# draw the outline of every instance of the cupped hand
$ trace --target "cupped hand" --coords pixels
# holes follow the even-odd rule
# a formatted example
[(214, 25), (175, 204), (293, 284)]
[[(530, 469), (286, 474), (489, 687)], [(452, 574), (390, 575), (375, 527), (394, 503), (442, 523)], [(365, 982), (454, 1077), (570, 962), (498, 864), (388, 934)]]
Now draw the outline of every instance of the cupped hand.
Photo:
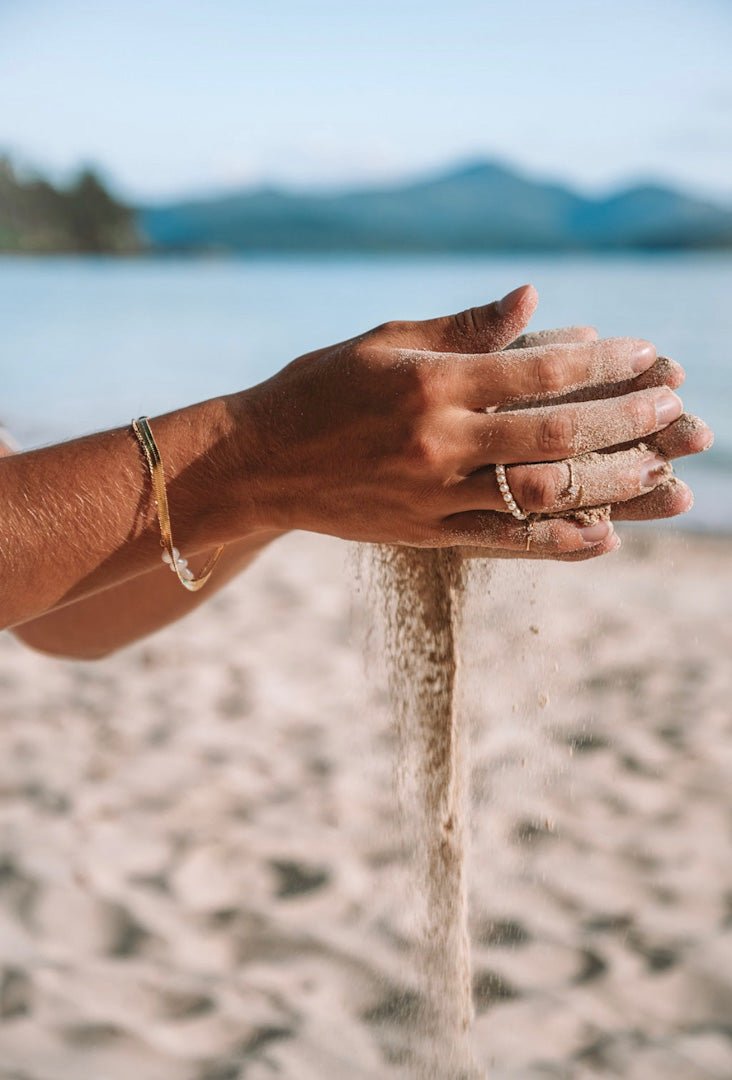
[[(481, 548), (487, 555), (526, 555), (527, 524), (510, 516), (496, 483), (495, 464), (505, 463), (517, 504), (532, 514), (554, 514), (610, 502), (616, 516), (667, 516), (683, 509), (685, 486), (676, 484), (674, 498), (669, 497), (667, 458), (704, 449), (712, 437), (705, 425), (682, 418), (682, 403), (671, 388), (681, 383), (684, 371), (671, 362), (658, 359), (653, 344), (633, 337), (599, 340), (589, 327), (518, 337), (536, 307), (536, 291), (525, 285), (495, 304), (427, 322), (389, 323), (350, 341), (306, 355), (243, 396), (249, 429), (255, 432), (256, 456), (250, 471), (264, 525), (330, 533), (347, 539), (434, 547), (460, 545)], [(617, 543), (608, 522), (591, 525), (551, 517), (531, 521), (531, 556), (581, 558), (611, 550)]]

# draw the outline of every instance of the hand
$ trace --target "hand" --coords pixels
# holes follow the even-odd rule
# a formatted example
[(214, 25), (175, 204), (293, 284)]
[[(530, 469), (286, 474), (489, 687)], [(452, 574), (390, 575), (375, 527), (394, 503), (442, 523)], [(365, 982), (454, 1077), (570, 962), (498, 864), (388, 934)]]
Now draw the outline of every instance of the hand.
[[(645, 456), (608, 451), (603, 462), (607, 469), (626, 473), (619, 479), (632, 487), (638, 464), (652, 468), (657, 453), (664, 462), (710, 449), (714, 435), (700, 418), (684, 413), (680, 418), (664, 430), (635, 446), (637, 450), (646, 450)], [(648, 520), (673, 517), (691, 510), (694, 497), (687, 485), (675, 477), (667, 464), (667, 473), (653, 490), (610, 506), (612, 520)], [(685, 374), (681, 365), (665, 357), (659, 357), (645, 373), (626, 383), (611, 384), (602, 389), (604, 396), (617, 396), (638, 389), (664, 385), (676, 390), (684, 382)], [(531, 548), (521, 551), (474, 549), (474, 557), (552, 558), (567, 561), (583, 560), (620, 547), (620, 538), (611, 533), (604, 544), (586, 551), (558, 554), (544, 552), (531, 541)], [(506, 348), (524, 348), (548, 344), (598, 340), (595, 328), (581, 326), (523, 334)], [(551, 489), (553, 482), (559, 491), (560, 479), (559, 470), (564, 469), (569, 479), (569, 462), (556, 466), (553, 478), (544, 471), (544, 482), (547, 486), (545, 506), (552, 505), (555, 513), (580, 505), (580, 500), (570, 498), (570, 484), (552, 501)], [(540, 473), (536, 467), (521, 466), (511, 470), (512, 489), (529, 479), (529, 489)], [(565, 401), (589, 400), (598, 393), (598, 388), (588, 388), (566, 395)], [(601, 501), (604, 482), (600, 472), (582, 493), (587, 497), (594, 481), (596, 498)], [(573, 476), (575, 487), (579, 487), (584, 463), (574, 461)], [(631, 445), (616, 450), (632, 450)], [(526, 496), (531, 502), (531, 491)]]
[[(264, 525), (329, 533), (349, 539), (432, 547), (466, 545), (509, 556), (526, 554), (527, 525), (509, 516), (495, 481), (495, 463), (520, 463), (524, 469), (510, 469), (511, 485), (521, 506), (542, 514), (603, 503), (635, 505), (633, 513), (649, 512), (636, 503), (658, 488), (667, 471), (664, 459), (626, 446), (655, 436), (660, 453), (693, 453), (711, 433), (672, 437), (669, 426), (680, 417), (683, 405), (667, 384), (684, 378), (677, 365), (658, 363), (654, 346), (645, 341), (624, 337), (599, 342), (590, 330), (580, 329), (569, 342), (552, 336), (505, 351), (532, 315), (538, 297), (528, 285), (487, 307), (421, 323), (390, 323), (342, 344), (301, 357), (269, 381), (242, 395), (242, 405), (255, 438), (249, 452), (257, 461), (246, 481), (254, 484)], [(601, 524), (587, 528), (570, 521), (549, 519), (534, 524), (531, 555), (556, 557), (600, 554), (616, 545), (611, 527)], [(569, 458), (583, 458), (580, 495), (569, 500)], [(669, 512), (668, 499), (656, 507), (659, 517)]]

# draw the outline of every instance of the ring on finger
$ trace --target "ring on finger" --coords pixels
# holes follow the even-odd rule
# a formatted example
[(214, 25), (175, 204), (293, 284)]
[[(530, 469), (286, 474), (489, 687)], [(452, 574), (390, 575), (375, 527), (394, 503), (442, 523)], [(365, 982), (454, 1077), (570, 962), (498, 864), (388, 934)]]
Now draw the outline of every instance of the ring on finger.
[(566, 461), (569, 473), (568, 484), (566, 494), (572, 505), (581, 503), (583, 492), (583, 485), (577, 482), (575, 475), (575, 463), (571, 458)]
[(513, 516), (519, 520), (526, 520), (527, 514), (519, 508), (514, 498), (509, 486), (506, 474), (506, 470), (504, 464), (496, 464), (495, 467), (498, 486), (503, 499), (508, 509)]

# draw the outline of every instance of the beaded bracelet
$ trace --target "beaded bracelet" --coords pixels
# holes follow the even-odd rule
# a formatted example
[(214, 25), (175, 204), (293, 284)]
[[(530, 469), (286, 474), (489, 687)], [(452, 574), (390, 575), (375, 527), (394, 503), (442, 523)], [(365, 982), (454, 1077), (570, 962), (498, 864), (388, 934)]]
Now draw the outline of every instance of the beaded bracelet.
[(141, 446), (151, 478), (160, 530), (160, 542), (163, 549), (162, 560), (176, 575), (183, 586), (190, 591), (198, 591), (206, 584), (223, 550), (223, 546), (218, 547), (197, 578), (189, 568), (185, 558), (181, 558), (179, 550), (174, 546), (165, 484), (164, 471), (160, 454), (151, 430), (148, 416), (143, 416), (132, 421), (132, 429)]

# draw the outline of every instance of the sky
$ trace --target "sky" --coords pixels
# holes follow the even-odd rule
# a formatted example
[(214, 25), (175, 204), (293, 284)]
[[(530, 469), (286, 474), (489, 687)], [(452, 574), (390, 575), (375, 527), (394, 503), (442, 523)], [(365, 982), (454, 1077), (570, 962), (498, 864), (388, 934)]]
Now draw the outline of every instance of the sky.
[(98, 165), (122, 196), (143, 201), (272, 181), (298, 187), (337, 187), (401, 179), (476, 158), (497, 158), (533, 175), (566, 181), (585, 191), (599, 192), (630, 181), (657, 179), (732, 203), (732, 0), (523, 0), (500, 3), (471, 0), (368, 0), (257, 0), (0, 0), (0, 149), (61, 179), (82, 162)]

